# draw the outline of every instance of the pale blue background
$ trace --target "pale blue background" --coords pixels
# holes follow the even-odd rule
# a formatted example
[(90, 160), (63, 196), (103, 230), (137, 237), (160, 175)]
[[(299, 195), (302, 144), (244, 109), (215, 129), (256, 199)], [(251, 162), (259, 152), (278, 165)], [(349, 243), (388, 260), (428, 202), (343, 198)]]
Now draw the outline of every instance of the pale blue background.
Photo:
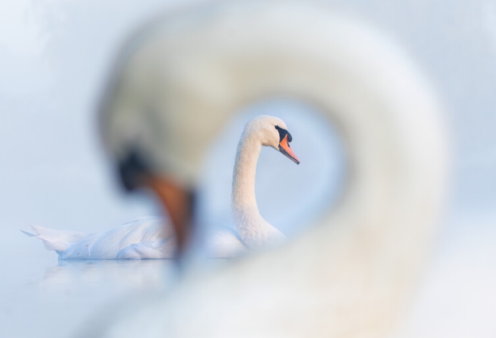
[[(127, 263), (99, 266), (82, 265), (58, 266), (55, 255), (42, 249), (41, 244), (20, 234), (18, 230), (33, 222), (58, 229), (94, 231), (104, 230), (137, 216), (157, 213), (152, 202), (143, 197), (125, 198), (120, 194), (98, 144), (94, 111), (105, 74), (125, 36), (144, 19), (171, 5), (172, 1), (142, 1), (124, 4), (120, 1), (0, 0), (0, 255), (0, 337), (66, 337), (98, 304), (127, 290), (159, 287), (159, 279), (152, 263), (133, 265)], [(449, 215), (436, 247), (427, 278), (423, 283), (403, 330), (407, 337), (496, 337), (496, 294), (493, 289), (496, 284), (496, 234), (494, 217), (496, 194), (496, 2), (486, 0), (437, 0), (367, 1), (354, 0), (330, 2), (381, 27), (413, 54), (436, 84), (447, 105), (455, 146), (454, 187)], [(294, 127), (294, 149), (302, 159), (302, 165), (297, 167), (280, 155), (264, 150), (262, 157), (267, 168), (289, 168), (285, 174), (294, 177), (310, 169), (304, 166), (315, 154), (310, 147), (320, 139), (307, 137), (303, 132), (312, 122), (301, 122), (289, 112), (287, 124)], [(342, 163), (325, 161), (340, 152), (336, 145), (323, 157), (324, 169), (332, 170), (339, 178)], [(278, 221), (270, 212), (280, 213), (276, 203), (271, 204), (269, 195), (265, 194), (261, 209), (273, 223)], [(306, 186), (302, 180), (294, 182), (302, 191)], [(339, 185), (335, 180), (325, 183), (335, 187)], [(128, 276), (142, 276), (137, 281)], [(232, 130), (240, 130), (239, 122)]]

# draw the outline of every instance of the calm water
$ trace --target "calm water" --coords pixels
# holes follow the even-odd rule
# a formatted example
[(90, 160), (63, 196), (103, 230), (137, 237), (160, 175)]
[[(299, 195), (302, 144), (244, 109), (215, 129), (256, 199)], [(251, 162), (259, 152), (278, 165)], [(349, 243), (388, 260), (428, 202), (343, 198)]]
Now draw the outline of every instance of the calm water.
[[(58, 261), (55, 253), (46, 251), (38, 240), (29, 238), (18, 232), (6, 232), (0, 240), (2, 251), (0, 289), (0, 336), (11, 338), (23, 337), (54, 338), (66, 338), (87, 322), (87, 318), (92, 316), (114, 300), (141, 293), (144, 295), (162, 290), (166, 286), (173, 270), (172, 261), (147, 260), (143, 261)], [(442, 231), (427, 269), (426, 277), (421, 283), (398, 337), (496, 337), (496, 259), (496, 230), (490, 217), (485, 219), (465, 218), (453, 222)], [(467, 222), (473, 226), (468, 230)]]
[(172, 262), (167, 260), (123, 261), (58, 261), (56, 253), (46, 251), (38, 240), (24, 236), (23, 234), (10, 232), (0, 240), (2, 247), (0, 290), (0, 336), (7, 338), (15, 337), (62, 338), (68, 337), (94, 313), (112, 300), (122, 298), (126, 295), (141, 293), (146, 294), (161, 290), (166, 284), (169, 275), (173, 270)]

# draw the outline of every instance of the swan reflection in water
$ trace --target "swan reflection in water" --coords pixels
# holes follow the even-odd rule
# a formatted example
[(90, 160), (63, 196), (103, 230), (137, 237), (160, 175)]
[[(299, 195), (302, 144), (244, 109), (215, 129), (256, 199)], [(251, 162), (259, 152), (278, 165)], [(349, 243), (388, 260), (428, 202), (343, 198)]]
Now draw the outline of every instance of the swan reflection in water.
[(172, 261), (167, 261), (150, 259), (138, 261), (132, 260), (59, 260), (57, 265), (46, 269), (44, 275), (38, 284), (43, 289), (56, 291), (62, 289), (66, 291), (76, 290), (89, 287), (105, 288), (106, 287), (114, 289), (114, 291), (125, 290), (133, 290), (137, 291), (144, 290), (160, 290), (164, 285), (164, 279), (167, 278), (167, 274), (172, 268)]

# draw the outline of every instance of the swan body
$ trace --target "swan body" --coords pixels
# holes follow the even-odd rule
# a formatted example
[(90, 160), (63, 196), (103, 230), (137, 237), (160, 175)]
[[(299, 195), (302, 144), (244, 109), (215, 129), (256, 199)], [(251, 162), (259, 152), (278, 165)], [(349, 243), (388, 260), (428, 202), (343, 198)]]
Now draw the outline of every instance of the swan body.
[(79, 232), (61, 231), (50, 229), (35, 225), (31, 225), (33, 232), (24, 232), (27, 234), (38, 238), (43, 241), (47, 249), (53, 250), (58, 253), (60, 259), (114, 259), (137, 258), (164, 258), (173, 256), (174, 245), (167, 227), (163, 227), (163, 220), (151, 217), (138, 219), (124, 224), (120, 226), (100, 233), (88, 234), (84, 234)]
[[(210, 257), (219, 258), (227, 258), (235, 256), (249, 248), (256, 248), (261, 246), (272, 245), (282, 241), (285, 237), (282, 233), (270, 224), (260, 215), (255, 196), (255, 186), (256, 166), (262, 146), (270, 146), (278, 150), (280, 136), (277, 127), (283, 130), (287, 130), (286, 124), (280, 119), (270, 116), (259, 116), (247, 122), (239, 142), (233, 174), (232, 209), (237, 233), (228, 229), (216, 231), (207, 241), (207, 253)], [(32, 225), (33, 232), (22, 231), (27, 235), (36, 237), (43, 241), (46, 247), (57, 252), (60, 259), (150, 259), (173, 258), (175, 254), (175, 242), (171, 226), (167, 225), (167, 219), (149, 218), (141, 218), (100, 233), (90, 234), (68, 231), (58, 231), (38, 226)]]
[[(65, 231), (59, 231), (36, 225), (31, 225), (32, 231), (23, 231), (26, 235), (36, 237), (43, 241), (47, 249), (56, 251), (60, 260), (83, 259), (93, 260), (104, 259), (160, 259), (175, 258), (175, 243), (171, 227), (165, 225), (168, 220), (156, 217), (142, 217), (109, 230), (99, 233), (86, 234), (79, 232)], [(246, 247), (237, 236), (236, 232), (224, 229), (216, 232), (209, 240), (207, 244), (208, 255), (213, 258), (230, 258), (245, 251)]]

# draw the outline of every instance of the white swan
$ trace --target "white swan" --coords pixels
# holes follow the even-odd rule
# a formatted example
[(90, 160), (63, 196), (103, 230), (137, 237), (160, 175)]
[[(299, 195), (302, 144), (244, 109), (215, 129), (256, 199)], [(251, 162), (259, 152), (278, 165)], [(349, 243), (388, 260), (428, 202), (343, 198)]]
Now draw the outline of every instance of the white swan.
[[(262, 146), (269, 146), (279, 151), (296, 163), (300, 162), (289, 146), (293, 136), (287, 131), (287, 126), (281, 119), (270, 116), (259, 116), (247, 122), (239, 142), (233, 174), (232, 208), (237, 234), (227, 230), (217, 232), (207, 243), (209, 256), (219, 258), (231, 257), (246, 249), (279, 242), (284, 239), (284, 235), (261, 216), (257, 205), (255, 193), (255, 179), (257, 162)], [(60, 259), (128, 259), (173, 258), (175, 254), (175, 244), (173, 231), (170, 226), (164, 226), (165, 220), (154, 218), (138, 219), (102, 233), (88, 234), (64, 230), (60, 231), (32, 225), (33, 232), (23, 231), (27, 235), (36, 237), (44, 242), (46, 248), (57, 251)]]
[[(122, 304), (112, 315), (98, 314), (91, 323), (86, 323), (80, 337), (329, 337), (375, 338), (388, 336), (398, 322), (415, 285), (443, 207), (448, 170), (446, 134), (438, 102), (428, 82), (407, 55), (379, 32), (361, 22), (338, 15), (332, 7), (321, 1), (221, 1), (197, 5), (173, 12), (154, 29), (144, 43), (129, 43), (134, 52), (128, 54), (116, 87), (130, 90), (115, 102), (130, 114), (138, 107), (143, 111), (153, 104), (164, 113), (164, 128), (182, 127), (187, 120), (201, 123), (186, 125), (189, 130), (207, 128), (212, 121), (221, 121), (248, 102), (276, 94), (282, 94), (300, 98), (320, 108), (324, 116), (337, 123), (345, 141), (350, 169), (346, 190), (339, 204), (315, 221), (310, 231), (274, 250), (255, 255), (210, 273), (187, 277), (165, 296), (141, 306), (129, 300), (129, 309), (122, 312)], [(185, 152), (192, 158), (177, 158), (175, 152), (182, 147), (177, 141), (189, 133), (170, 137), (167, 151), (160, 152), (163, 142), (143, 137), (151, 142), (151, 158), (181, 175), (180, 166), (195, 168), (194, 152)], [(126, 142), (114, 142), (112, 156), (119, 158), (120, 147), (126, 147)], [(125, 124), (116, 123), (115, 134), (126, 135)], [(169, 163), (162, 162), (162, 156), (169, 156)]]

